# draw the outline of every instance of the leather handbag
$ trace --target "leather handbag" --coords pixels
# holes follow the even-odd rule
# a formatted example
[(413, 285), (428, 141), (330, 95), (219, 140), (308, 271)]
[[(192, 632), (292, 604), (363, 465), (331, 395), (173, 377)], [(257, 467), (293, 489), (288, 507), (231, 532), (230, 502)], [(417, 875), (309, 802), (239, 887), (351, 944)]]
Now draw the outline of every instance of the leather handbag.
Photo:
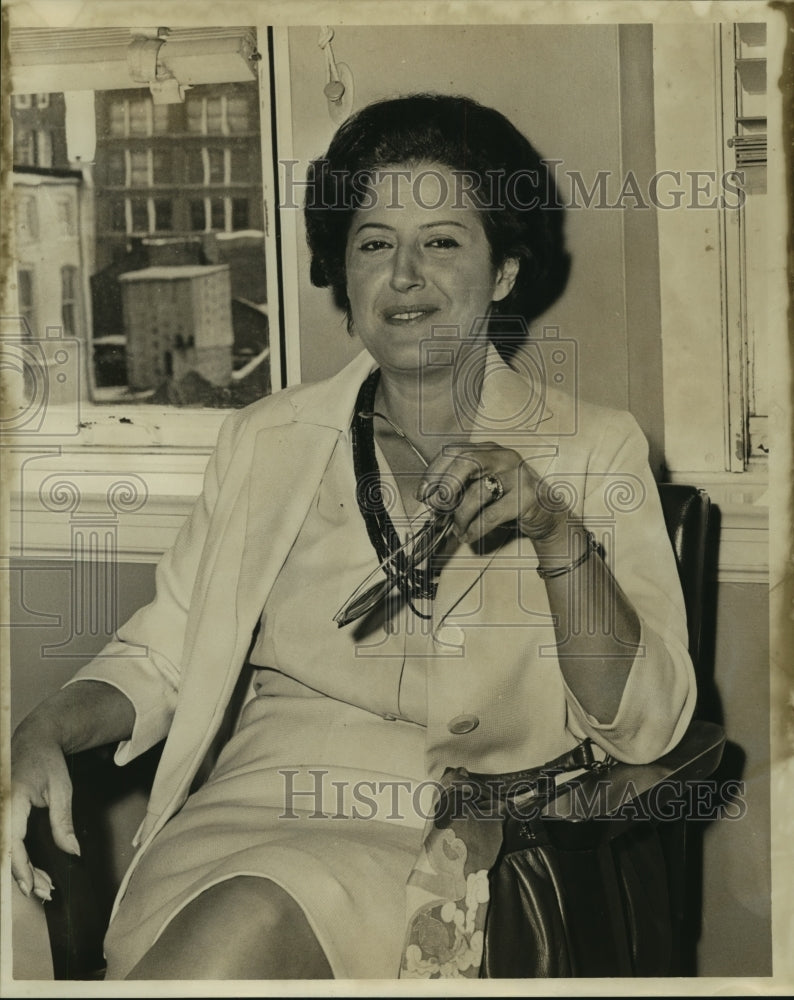
[(502, 774), (478, 774), (462, 768), (448, 770), (425, 840), (423, 859), (409, 878), (412, 902), (401, 975), (407, 977), (552, 978), (556, 977), (657, 976), (671, 975), (673, 953), (671, 908), (665, 852), (655, 823), (608, 817), (579, 820), (555, 817), (549, 809), (565, 786), (557, 777), (572, 772), (593, 772), (608, 781), (613, 759), (596, 760), (590, 740), (585, 740), (563, 755), (537, 768)]

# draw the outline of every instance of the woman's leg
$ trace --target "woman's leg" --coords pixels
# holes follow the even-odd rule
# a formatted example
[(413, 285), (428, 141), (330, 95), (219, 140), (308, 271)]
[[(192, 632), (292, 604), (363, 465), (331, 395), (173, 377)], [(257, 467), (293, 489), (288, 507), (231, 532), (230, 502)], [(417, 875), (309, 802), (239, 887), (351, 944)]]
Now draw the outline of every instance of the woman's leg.
[(182, 909), (171, 921), (152, 947), (126, 977), (131, 980), (250, 979), (318, 979), (333, 978), (329, 964), (301, 908), (290, 895), (270, 880), (253, 876), (237, 876), (207, 889)]

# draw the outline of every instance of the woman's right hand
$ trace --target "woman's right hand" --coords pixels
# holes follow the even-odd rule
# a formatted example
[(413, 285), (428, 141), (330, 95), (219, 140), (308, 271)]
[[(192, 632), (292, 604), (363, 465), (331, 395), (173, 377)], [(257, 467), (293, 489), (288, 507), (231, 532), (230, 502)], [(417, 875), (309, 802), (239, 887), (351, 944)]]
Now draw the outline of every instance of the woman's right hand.
[(64, 753), (59, 741), (50, 727), (30, 717), (19, 726), (11, 740), (11, 758), (12, 776), (10, 802), (11, 812), (11, 862), (13, 878), (25, 896), (33, 894), (43, 900), (50, 900), (53, 886), (48, 874), (32, 865), (24, 844), (31, 807), (48, 808), (51, 828), (55, 844), (63, 851), (79, 856), (80, 848), (73, 829), (71, 806), (72, 800), (72, 787)]

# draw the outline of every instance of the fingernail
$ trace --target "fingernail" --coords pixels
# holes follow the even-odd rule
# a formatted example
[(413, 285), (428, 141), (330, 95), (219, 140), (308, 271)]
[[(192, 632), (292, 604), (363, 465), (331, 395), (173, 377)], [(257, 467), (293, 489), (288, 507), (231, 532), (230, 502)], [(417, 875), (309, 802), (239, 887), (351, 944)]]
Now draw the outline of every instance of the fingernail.
[(73, 834), (69, 834), (66, 839), (70, 852), (71, 853), (79, 857), (81, 856), (81, 850), (78, 842), (76, 838)]
[(31, 890), (27, 883), (23, 881), (20, 881), (17, 883), (21, 891), (25, 897), (30, 897)]
[(37, 896), (40, 900), (45, 901), (51, 901), (52, 899), (51, 891), (46, 889), (37, 889), (39, 888), (33, 890), (35, 896)]

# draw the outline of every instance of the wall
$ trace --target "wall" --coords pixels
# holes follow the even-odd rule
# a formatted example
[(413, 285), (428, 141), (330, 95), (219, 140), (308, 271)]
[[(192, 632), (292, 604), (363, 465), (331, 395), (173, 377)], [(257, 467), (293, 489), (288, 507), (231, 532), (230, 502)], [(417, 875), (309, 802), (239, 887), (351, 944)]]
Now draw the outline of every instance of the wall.
[[(632, 168), (641, 182), (653, 173), (653, 122), (647, 111), (652, 104), (651, 26), (531, 26), (499, 27), (368, 27), (346, 26), (335, 29), (334, 50), (337, 60), (350, 66), (354, 80), (356, 109), (374, 100), (409, 92), (430, 91), (465, 94), (500, 110), (522, 130), (546, 159), (560, 161), (556, 171), (564, 198), (569, 199), (568, 172), (579, 172), (590, 191), (599, 171), (608, 171), (610, 200), (613, 204), (625, 173)], [(653, 467), (658, 470), (664, 448), (655, 212), (583, 207), (582, 195), (567, 218), (567, 239), (574, 261), (566, 295), (535, 323), (536, 332), (544, 325), (559, 326), (560, 336), (576, 340), (581, 397), (634, 412), (651, 443)], [(282, 134), (282, 156), (297, 160), (293, 177), (303, 179), (308, 161), (323, 154), (334, 131), (322, 90), (327, 81), (323, 54), (317, 44), (317, 28), (288, 29), (291, 152), (288, 137)], [(296, 230), (301, 379), (310, 381), (330, 375), (361, 348), (358, 342), (348, 338), (343, 317), (332, 305), (328, 291), (311, 287), (302, 218), (297, 210), (283, 212), (282, 224)], [(510, 66), (510, 73), (494, 73), (496, 65)], [(292, 202), (301, 203), (302, 188), (296, 188)]]

